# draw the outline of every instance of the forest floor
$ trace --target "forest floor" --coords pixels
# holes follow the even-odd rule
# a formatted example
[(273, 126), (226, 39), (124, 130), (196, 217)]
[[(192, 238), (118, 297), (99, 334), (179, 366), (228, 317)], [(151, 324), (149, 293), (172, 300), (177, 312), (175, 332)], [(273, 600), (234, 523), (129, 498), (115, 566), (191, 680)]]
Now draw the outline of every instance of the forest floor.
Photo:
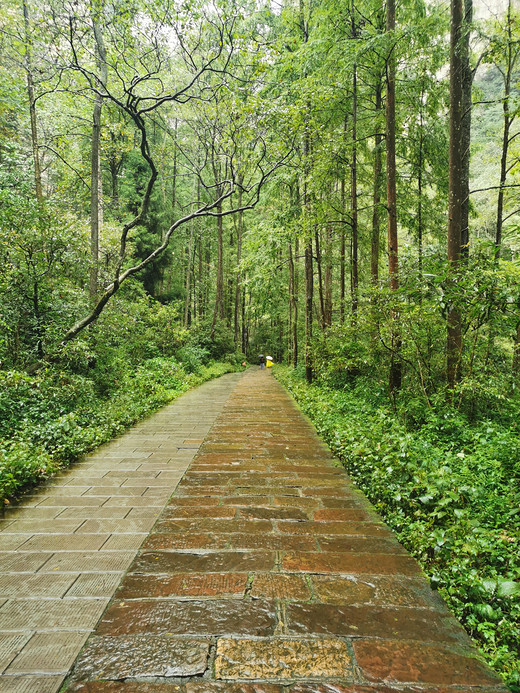
[(505, 691), (500, 682), (479, 658), (471, 642), (410, 557), (318, 437), (315, 430), (268, 371), (250, 369), (243, 374), (228, 375), (199, 387), (89, 456), (5, 515), (0, 528), (0, 693), (55, 693), (61, 689), (76, 693), (187, 693), (221, 691), (232, 693), (359, 693), (371, 691)]

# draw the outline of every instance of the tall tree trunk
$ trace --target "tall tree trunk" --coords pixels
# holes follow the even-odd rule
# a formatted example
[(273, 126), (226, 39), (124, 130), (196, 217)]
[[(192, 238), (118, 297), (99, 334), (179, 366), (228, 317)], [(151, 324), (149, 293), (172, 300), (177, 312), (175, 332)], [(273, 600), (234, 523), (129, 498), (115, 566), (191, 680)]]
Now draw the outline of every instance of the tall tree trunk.
[(515, 61), (513, 54), (513, 46), (511, 8), (511, 0), (509, 0), (507, 14), (507, 66), (504, 75), (504, 96), (502, 101), (503, 107), (503, 127), (500, 178), (497, 203), (496, 230), (495, 237), (495, 256), (497, 260), (500, 256), (502, 241), (503, 215), (504, 199), (504, 188), (506, 181), (508, 170), (507, 165), (509, 149), (510, 135), (510, 130), (514, 117), (510, 111), (511, 83)]
[[(100, 153), (101, 147), (101, 117), (103, 100), (100, 94), (96, 93), (94, 97), (92, 128), (91, 159), (91, 193), (90, 228), (90, 248), (91, 262), (89, 286), (89, 294), (92, 304), (96, 301), (98, 290), (99, 256), (99, 237), (102, 220), (102, 198), (101, 161)], [(100, 76), (101, 85), (97, 84), (99, 89), (104, 89), (107, 79), (106, 51), (103, 36), (102, 28), (103, 0), (96, 0), (91, 7), (91, 18), (96, 47), (96, 55)]]
[(423, 174), (424, 152), (423, 112), (422, 108), (424, 96), (424, 92), (421, 88), (420, 105), (419, 136), (419, 144), (418, 171), (417, 175), (418, 183), (417, 223), (418, 257), (418, 263), (419, 279), (422, 283), (423, 259), (423, 197)]
[[(399, 288), (398, 263), (397, 203), (396, 186), (396, 156), (395, 133), (395, 76), (396, 70), (395, 47), (393, 45), (387, 63), (386, 133), (387, 185), (388, 231), (388, 253), (390, 286), (391, 292), (397, 292)], [(400, 389), (402, 376), (401, 353), (401, 338), (398, 312), (393, 310), (391, 315), (392, 325), (392, 350), (389, 377), (389, 389), (392, 396)], [(387, 0), (386, 30), (393, 39), (395, 32), (395, 0)]]
[[(217, 268), (215, 305), (211, 333), (212, 338), (214, 337), (216, 324), (218, 320), (224, 320), (224, 283), (223, 260), (223, 217), (221, 216), (222, 210), (222, 203), (219, 203), (216, 208), (218, 214), (217, 219)], [(216, 193), (220, 196), (220, 190)]]
[(341, 182), (341, 202), (342, 218), (340, 244), (340, 323), (343, 324), (345, 319), (346, 281), (346, 231), (345, 231), (347, 222), (346, 217), (346, 200), (345, 181), (343, 176)]
[(320, 238), (320, 233), (317, 228), (315, 235), (315, 253), (318, 276), (319, 301), (320, 311), (320, 325), (323, 330), (325, 326), (325, 313), (324, 290), (323, 280), (322, 263), (321, 243)]
[(324, 299), (325, 308), (324, 317), (324, 326), (329, 328), (332, 324), (332, 281), (333, 275), (332, 252), (332, 230), (330, 226), (327, 226), (326, 231), (325, 264), (324, 293), (325, 294)]
[[(242, 289), (241, 284), (242, 279), (240, 266), (242, 250), (243, 220), (243, 212), (239, 212), (237, 216), (237, 228), (236, 275), (235, 291), (234, 312), (234, 340), (235, 348), (238, 349), (241, 345), (240, 317), (241, 311), (241, 293)], [(239, 185), (238, 200), (238, 206), (242, 207), (242, 189)]]
[[(371, 282), (374, 287), (377, 287), (379, 280), (379, 262), (380, 240), (380, 214), (381, 192), (382, 158), (381, 149), (382, 137), (380, 132), (376, 131), (374, 138), (374, 154), (373, 177), (373, 204), (372, 221), (371, 244)], [(379, 123), (379, 114), (382, 109), (382, 91), (381, 82), (379, 79), (376, 88), (375, 100), (376, 110), (376, 122)]]
[[(448, 235), (448, 260), (450, 271), (450, 284), (453, 293), (455, 289), (460, 268), (462, 217), (462, 208), (465, 192), (463, 182), (463, 174), (464, 158), (462, 149), (463, 109), (463, 92), (462, 88), (463, 66), (463, 57), (460, 43), (463, 27), (463, 0), (451, 0), (450, 65), (450, 134), (449, 157), (449, 212)], [(461, 312), (456, 297), (453, 296), (448, 310), (447, 329), (447, 380), (449, 389), (453, 390), (460, 377), (460, 367), (462, 348)]]
[(31, 130), (31, 139), (34, 168), (35, 187), (36, 197), (39, 204), (43, 204), (43, 197), (40, 160), (39, 155), (39, 147), (34, 89), (32, 59), (32, 44), (30, 18), (29, 8), (26, 0), (23, 0), (24, 30), (25, 28), (25, 63)]
[(469, 257), (469, 224), (470, 178), (471, 129), (472, 109), (472, 87), (474, 74), (470, 64), (470, 42), (471, 24), (473, 20), (473, 0), (464, 0), (464, 11), (465, 15), (464, 28), (462, 36), (462, 126), (461, 138), (462, 162), (462, 192), (461, 229), (461, 254), (463, 258)]
[(288, 246), (289, 262), (289, 290), (290, 312), (290, 337), (292, 366), (296, 368), (298, 364), (298, 333), (297, 329), (298, 325), (298, 314), (297, 291), (297, 287), (295, 265), (291, 242)]
[[(351, 228), (352, 232), (351, 253), (351, 283), (352, 313), (356, 314), (358, 307), (358, 287), (359, 283), (358, 272), (358, 215), (357, 192), (357, 67), (354, 63), (353, 70), (353, 95), (352, 118), (352, 153), (351, 176)], [(354, 19), (353, 20), (353, 32), (355, 32)]]
[(309, 236), (305, 249), (305, 334), (306, 338), (305, 351), (305, 370), (307, 383), (312, 383), (313, 379), (313, 373), (311, 349), (313, 330), (313, 292), (314, 288), (313, 279), (313, 257), (312, 240)]

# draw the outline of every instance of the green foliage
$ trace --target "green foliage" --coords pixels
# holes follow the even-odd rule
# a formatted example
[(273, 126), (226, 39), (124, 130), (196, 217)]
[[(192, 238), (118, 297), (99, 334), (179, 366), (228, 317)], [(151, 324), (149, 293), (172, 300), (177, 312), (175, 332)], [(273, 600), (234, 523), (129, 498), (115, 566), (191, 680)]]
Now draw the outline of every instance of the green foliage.
[(336, 389), (322, 385), (306, 386), (295, 373), (278, 368), (276, 374), (289, 389), (358, 485), (366, 494), (403, 543), (420, 562), (435, 588), (439, 589), (453, 611), (480, 646), (491, 664), (515, 692), (520, 690), (520, 661), (517, 647), (520, 637), (520, 450), (519, 438), (520, 402), (515, 404), (516, 417), (472, 422), (462, 413), (441, 402), (424, 413), (422, 426), (407, 428), (389, 408), (383, 394), (366, 378), (359, 378), (353, 386)]
[(0, 373), (0, 422), (0, 503), (4, 503), (53, 474), (59, 469), (70, 464), (81, 455), (112, 438), (139, 420), (198, 384), (233, 370), (235, 366), (228, 363), (208, 363), (195, 369), (183, 367), (182, 363), (174, 358), (157, 357), (143, 361), (138, 367), (128, 366), (119, 372), (119, 380), (107, 397), (97, 394), (94, 380), (69, 373), (48, 369), (32, 376), (17, 372)]

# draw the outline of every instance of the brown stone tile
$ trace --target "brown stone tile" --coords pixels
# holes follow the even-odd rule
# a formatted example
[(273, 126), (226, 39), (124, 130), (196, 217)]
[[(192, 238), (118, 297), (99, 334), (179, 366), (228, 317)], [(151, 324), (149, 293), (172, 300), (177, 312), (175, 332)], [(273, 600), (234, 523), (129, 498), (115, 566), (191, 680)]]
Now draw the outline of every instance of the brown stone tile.
[(359, 507), (354, 507), (350, 508), (322, 508), (314, 511), (313, 519), (317, 522), (345, 522), (354, 521), (361, 522), (373, 520), (375, 519), (375, 513), (371, 513), (364, 509)]
[(275, 608), (272, 602), (262, 600), (248, 601), (229, 599), (225, 600), (184, 601), (180, 600), (141, 601), (121, 602), (110, 607), (106, 612), (96, 631), (100, 635), (158, 634), (185, 635), (202, 635), (231, 634), (255, 636), (269, 636), (273, 634), (276, 624)]
[(393, 574), (412, 576), (421, 574), (419, 566), (415, 560), (409, 555), (336, 553), (294, 553), (288, 553), (284, 556), (282, 564), (284, 570), (291, 572), (325, 573), (344, 573), (349, 574), (372, 573), (376, 575)]
[(286, 611), (289, 632), (297, 634), (325, 634), (339, 636), (366, 636), (391, 639), (414, 640), (429, 642), (450, 642), (465, 641), (466, 636), (461, 627), (452, 617), (425, 609), (367, 606), (347, 606), (323, 604), (287, 604)]
[(183, 507), (177, 507), (170, 505), (165, 511), (162, 516), (164, 520), (181, 519), (195, 519), (200, 518), (223, 519), (233, 519), (236, 515), (236, 508), (232, 507), (199, 507), (195, 506)]
[(279, 521), (276, 526), (280, 532), (287, 533), (293, 533), (323, 535), (331, 536), (336, 535), (354, 535), (384, 537), (395, 537), (387, 526), (380, 522), (310, 522), (303, 523)]
[(259, 573), (254, 578), (250, 596), (257, 597), (263, 597), (271, 599), (278, 599), (296, 601), (308, 601), (311, 597), (311, 592), (304, 578), (294, 575), (288, 575), (268, 573)]
[(308, 516), (301, 510), (295, 507), (285, 508), (271, 508), (249, 507), (240, 509), (240, 517), (248, 519), (259, 519), (304, 521), (308, 520)]
[(145, 552), (138, 556), (130, 568), (129, 573), (149, 573), (154, 574), (158, 573), (213, 572), (234, 572), (265, 571), (273, 568), (275, 556), (273, 552), (229, 552), (212, 553), (158, 552)]
[(226, 548), (229, 544), (230, 535), (198, 534), (183, 534), (179, 533), (173, 534), (158, 533), (149, 535), (142, 545), (142, 551), (166, 550), (191, 549), (210, 549), (214, 550)]
[(209, 655), (210, 643), (209, 639), (175, 638), (167, 636), (145, 636), (133, 635), (120, 637), (92, 637), (82, 651), (75, 665), (74, 674), (75, 678), (86, 679), (100, 677), (109, 680), (119, 680), (131, 677), (163, 677), (168, 678), (200, 675), (206, 670)]
[(395, 640), (382, 642), (371, 640), (354, 640), (354, 648), (356, 659), (363, 673), (369, 680), (393, 683), (418, 683), (445, 686), (500, 686), (499, 680), (486, 666), (474, 657), (437, 645), (418, 643), (409, 643)]
[(329, 639), (298, 640), (285, 638), (264, 640), (226, 639), (222, 638), (217, 641), (217, 651), (215, 663), (215, 678), (220, 679), (276, 679), (346, 677), (352, 675), (353, 668), (345, 641)]
[(293, 535), (268, 534), (264, 535), (260, 534), (232, 534), (228, 535), (230, 547), (238, 549), (264, 549), (288, 551), (315, 551), (317, 547), (316, 540), (312, 537)]
[(218, 597), (223, 598), (231, 596), (244, 596), (248, 580), (248, 573), (206, 573), (204, 574), (182, 574), (170, 576), (143, 576), (127, 575), (116, 595), (116, 599), (123, 600), (149, 598), (165, 598), (174, 596), (183, 597)]
[(202, 518), (195, 520), (173, 520), (159, 521), (154, 528), (156, 532), (171, 533), (183, 532), (206, 533), (220, 533), (224, 534), (235, 533), (269, 533), (273, 531), (273, 526), (269, 520), (219, 520)]
[(406, 549), (400, 545), (396, 539), (392, 538), (382, 538), (351, 536), (337, 536), (327, 537), (316, 536), (319, 546), (323, 552), (341, 552), (356, 553), (385, 554), (407, 554)]

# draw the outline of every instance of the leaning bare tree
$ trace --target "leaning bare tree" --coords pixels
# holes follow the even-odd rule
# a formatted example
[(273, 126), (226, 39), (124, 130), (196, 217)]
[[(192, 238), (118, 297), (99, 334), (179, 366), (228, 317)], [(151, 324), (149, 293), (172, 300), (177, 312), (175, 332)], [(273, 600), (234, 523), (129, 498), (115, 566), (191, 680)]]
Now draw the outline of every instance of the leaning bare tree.
[[(271, 153), (264, 134), (269, 113), (258, 113), (257, 127), (240, 130), (240, 119), (228, 118), (225, 136), (219, 133), (218, 141), (206, 142), (206, 158), (192, 162), (192, 173), (200, 183), (194, 188), (204, 191), (203, 199), (194, 199), (172, 223), (155, 248), (141, 261), (133, 263), (129, 251), (132, 231), (145, 223), (154, 188), (160, 175), (151, 134), (157, 122), (171, 123), (182, 114), (187, 104), (194, 104), (201, 112), (216, 101), (218, 95), (231, 92), (235, 86), (255, 88), (245, 76), (235, 38), (237, 15), (206, 4), (184, 10), (160, 3), (154, 3), (154, 15), (147, 14), (145, 6), (130, 19), (128, 15), (118, 16), (116, 5), (98, 3), (95, 22), (87, 7), (83, 12), (77, 3), (61, 7), (61, 12), (54, 15), (55, 24), (62, 27), (59, 55), (64, 72), (77, 74), (78, 90), (89, 95), (97, 102), (110, 102), (130, 119), (138, 135), (140, 155), (146, 163), (149, 174), (137, 213), (122, 226), (117, 260), (112, 279), (99, 294), (90, 311), (67, 331), (61, 343), (68, 342), (96, 320), (123, 282), (155, 261), (167, 248), (173, 236), (180, 227), (199, 217), (221, 217), (251, 209), (258, 203), (262, 187), (287, 157), (287, 153)], [(243, 157), (238, 163), (239, 135), (247, 137), (248, 175), (243, 174)], [(221, 162), (222, 177), (215, 181), (214, 161), (216, 155)]]

